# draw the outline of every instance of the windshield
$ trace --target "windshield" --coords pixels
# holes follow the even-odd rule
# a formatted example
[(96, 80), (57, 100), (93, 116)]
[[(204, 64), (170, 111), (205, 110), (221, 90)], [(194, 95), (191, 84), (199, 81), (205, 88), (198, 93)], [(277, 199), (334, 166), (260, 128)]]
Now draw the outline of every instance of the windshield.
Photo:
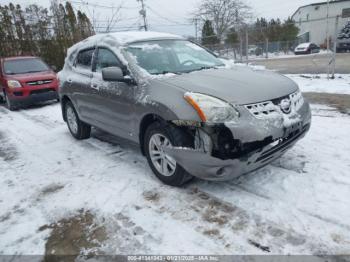
[(154, 41), (142, 42), (131, 44), (127, 47), (127, 51), (136, 59), (138, 65), (153, 75), (171, 73), (179, 74), (206, 69), (213, 68), (224, 65), (221, 61), (212, 54), (203, 48), (191, 42), (184, 40), (160, 40), (158, 41)]
[(9, 60), (4, 62), (4, 73), (8, 75), (23, 74), (28, 73), (32, 73), (46, 71), (50, 70), (48, 66), (41, 60), (37, 58), (26, 58), (28, 59), (23, 59)]

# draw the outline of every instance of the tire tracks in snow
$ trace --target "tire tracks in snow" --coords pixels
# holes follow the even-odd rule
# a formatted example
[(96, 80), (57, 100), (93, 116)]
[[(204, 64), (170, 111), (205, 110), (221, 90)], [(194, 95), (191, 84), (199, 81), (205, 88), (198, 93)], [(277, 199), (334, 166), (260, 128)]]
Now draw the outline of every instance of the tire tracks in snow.
[[(315, 253), (325, 253), (331, 249), (317, 240), (284, 227), (266, 219), (231, 202), (226, 202), (219, 198), (219, 194), (203, 188), (200, 183), (193, 182), (183, 189), (176, 189), (161, 185), (151, 173), (144, 158), (138, 151), (126, 146), (113, 136), (105, 136), (96, 132), (91, 140), (76, 142), (72, 139), (73, 146), (69, 144), (57, 148), (58, 143), (53, 141), (46, 145), (41, 145), (40, 149), (48, 148), (52, 145), (54, 150), (64, 150), (64, 154), (76, 168), (83, 155), (74, 154), (74, 148), (84, 148), (88, 150), (96, 150), (96, 154), (102, 153), (108, 159), (114, 161), (113, 166), (106, 168), (114, 168), (123, 163), (138, 168), (144, 177), (139, 182), (147, 181), (147, 185), (140, 188), (144, 201), (145, 207), (151, 214), (169, 217), (187, 227), (192, 228), (206, 240), (214, 242), (219, 246), (223, 246), (228, 254), (233, 252), (240, 253), (249, 252), (253, 253), (260, 250), (252, 242), (269, 248), (272, 253), (285, 253), (291, 250), (298, 252)], [(22, 129), (15, 129), (14, 135), (18, 142), (28, 147), (35, 145), (37, 141), (29, 142), (20, 136), (25, 132), (35, 139), (41, 139), (53, 129), (61, 127), (65, 122), (57, 124), (49, 118), (39, 121), (40, 125), (30, 129), (26, 129), (25, 122), (37, 124), (41, 113), (37, 117), (26, 113), (10, 114), (6, 117), (13, 115), (18, 122), (22, 117), (21, 125)], [(258, 193), (240, 185), (221, 183), (222, 190), (232, 194), (236, 190), (250, 196), (259, 203), (265, 202), (267, 206), (278, 202), (268, 196)], [(54, 164), (56, 163), (49, 155), (33, 150), (31, 158)], [(52, 170), (52, 164), (49, 169), (41, 171), (54, 174), (58, 170)], [(156, 241), (161, 241), (161, 236), (149, 233)], [(139, 222), (133, 221), (135, 217), (128, 217), (137, 226), (144, 228)], [(147, 196), (147, 192), (159, 194), (156, 198)], [(129, 230), (125, 235), (132, 236), (133, 232)], [(47, 138), (40, 141), (43, 143), (48, 142)], [(135, 180), (140, 179), (135, 176)]]
[[(300, 248), (316, 253), (328, 251), (328, 247), (315, 240), (310, 241), (309, 237), (296, 232), (291, 229), (286, 229), (255, 214), (250, 213), (241, 208), (221, 200), (217, 198), (209, 192), (200, 190), (192, 183), (189, 187), (184, 189), (162, 190), (155, 188), (147, 192), (152, 192), (151, 197), (145, 197), (150, 203), (146, 207), (157, 213), (167, 213), (174, 219), (179, 220), (184, 223), (188, 223), (204, 236), (218, 242), (230, 251), (235, 252), (244, 250), (244, 248), (231, 247), (231, 244), (245, 238), (247, 242), (244, 244), (258, 243), (262, 246), (268, 246), (273, 253), (284, 253), (287, 246), (292, 249), (298, 250)], [(120, 144), (110, 143), (104, 139), (104, 141), (97, 140), (87, 142), (100, 150), (104, 151), (105, 155), (117, 160), (133, 164), (139, 161), (139, 157), (134, 157), (141, 154), (125, 150)], [(223, 190), (239, 190), (267, 201), (271, 201), (270, 197), (259, 194), (239, 185), (229, 183), (223, 186)], [(182, 204), (177, 204), (175, 208), (169, 205), (173, 199), (177, 199)], [(124, 152), (124, 155), (117, 154), (113, 154), (115, 144), (119, 147), (117, 152)], [(141, 168), (147, 165), (146, 159), (139, 164)], [(240, 235), (238, 240), (232, 235), (236, 234)], [(166, 192), (173, 192), (167, 196)], [(186, 216), (178, 215), (182, 213), (186, 214)], [(107, 147), (102, 145), (107, 142)], [(164, 205), (159, 205), (161, 201)]]

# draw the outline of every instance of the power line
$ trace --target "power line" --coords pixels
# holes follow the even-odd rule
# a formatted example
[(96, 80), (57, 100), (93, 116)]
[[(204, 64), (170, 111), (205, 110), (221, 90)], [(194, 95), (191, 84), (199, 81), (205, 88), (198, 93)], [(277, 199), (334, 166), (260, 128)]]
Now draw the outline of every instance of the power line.
[(180, 24), (180, 23), (174, 20), (172, 20), (164, 16), (163, 16), (156, 11), (148, 5), (147, 4), (147, 8), (153, 13), (164, 20), (165, 20), (172, 23), (176, 24)]
[[(88, 6), (90, 6), (98, 8), (107, 9), (115, 8), (115, 6), (105, 5), (91, 3), (87, 1), (79, 0), (72, 0), (69, 2), (77, 4), (82, 4)], [(138, 7), (132, 7), (122, 6), (123, 9), (130, 9), (130, 10), (134, 9), (138, 9)]]
[(148, 31), (147, 19), (146, 15), (147, 16), (146, 10), (145, 7), (144, 0), (138, 0), (136, 1), (141, 2), (141, 8), (143, 8), (139, 11), (141, 12), (139, 12), (143, 19), (144, 24), (143, 27), (145, 31)]

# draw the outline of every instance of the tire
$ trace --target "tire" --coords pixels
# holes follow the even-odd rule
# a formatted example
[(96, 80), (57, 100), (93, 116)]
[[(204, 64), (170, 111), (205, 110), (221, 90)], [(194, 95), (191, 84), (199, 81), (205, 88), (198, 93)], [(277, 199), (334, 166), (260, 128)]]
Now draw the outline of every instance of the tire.
[(14, 111), (16, 108), (8, 97), (6, 93), (7, 92), (4, 92), (5, 102), (6, 102), (6, 106), (10, 111)]
[(71, 101), (67, 101), (64, 106), (64, 113), (68, 128), (73, 137), (77, 139), (78, 140), (82, 140), (90, 138), (91, 132), (91, 126), (85, 123), (80, 120), (76, 111)]
[[(193, 177), (174, 160), (163, 152), (164, 157), (169, 164), (171, 161), (175, 162), (175, 166), (174, 171), (166, 175), (159, 170), (159, 166), (164, 166), (160, 163), (164, 163), (164, 159), (157, 163), (152, 160), (151, 153), (150, 151), (153, 145), (151, 139), (156, 137), (159, 135), (164, 137), (169, 140), (170, 144), (173, 146), (191, 146), (193, 143), (191, 136), (180, 129), (175, 127), (163, 124), (159, 122), (155, 122), (148, 127), (145, 134), (144, 145), (143, 145), (147, 160), (153, 172), (157, 177), (160, 180), (165, 184), (170, 186), (179, 187), (190, 181)], [(166, 165), (167, 172), (168, 170), (173, 168), (169, 165)], [(152, 153), (154, 158), (155, 155)]]

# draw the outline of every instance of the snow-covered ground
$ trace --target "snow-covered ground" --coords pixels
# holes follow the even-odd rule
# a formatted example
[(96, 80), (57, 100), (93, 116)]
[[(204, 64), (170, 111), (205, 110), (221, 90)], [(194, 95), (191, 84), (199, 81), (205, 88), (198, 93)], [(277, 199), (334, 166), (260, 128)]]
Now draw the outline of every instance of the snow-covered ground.
[(313, 123), (309, 134), (279, 160), (260, 170), (232, 181), (223, 183), (195, 180), (182, 189), (173, 188), (163, 185), (155, 178), (138, 148), (97, 130), (93, 130), (93, 137), (85, 141), (77, 141), (72, 138), (61, 116), (59, 103), (11, 112), (0, 105), (0, 254), (41, 254), (59, 252), (53, 243), (55, 228), (66, 225), (64, 220), (87, 212), (93, 216), (94, 223), (86, 228), (94, 237), (96, 228), (103, 228), (104, 236), (99, 238), (95, 246), (80, 250), (82, 253), (119, 254), (264, 254), (269, 252), (273, 254), (350, 254), (350, 115), (341, 114), (327, 106), (313, 105)]
[(337, 74), (334, 79), (327, 80), (327, 75), (323, 74), (315, 75), (306, 74), (302, 75), (286, 75), (290, 78), (295, 81), (303, 92), (331, 93), (342, 94), (346, 94), (350, 95), (350, 75), (346, 74), (342, 75)]

